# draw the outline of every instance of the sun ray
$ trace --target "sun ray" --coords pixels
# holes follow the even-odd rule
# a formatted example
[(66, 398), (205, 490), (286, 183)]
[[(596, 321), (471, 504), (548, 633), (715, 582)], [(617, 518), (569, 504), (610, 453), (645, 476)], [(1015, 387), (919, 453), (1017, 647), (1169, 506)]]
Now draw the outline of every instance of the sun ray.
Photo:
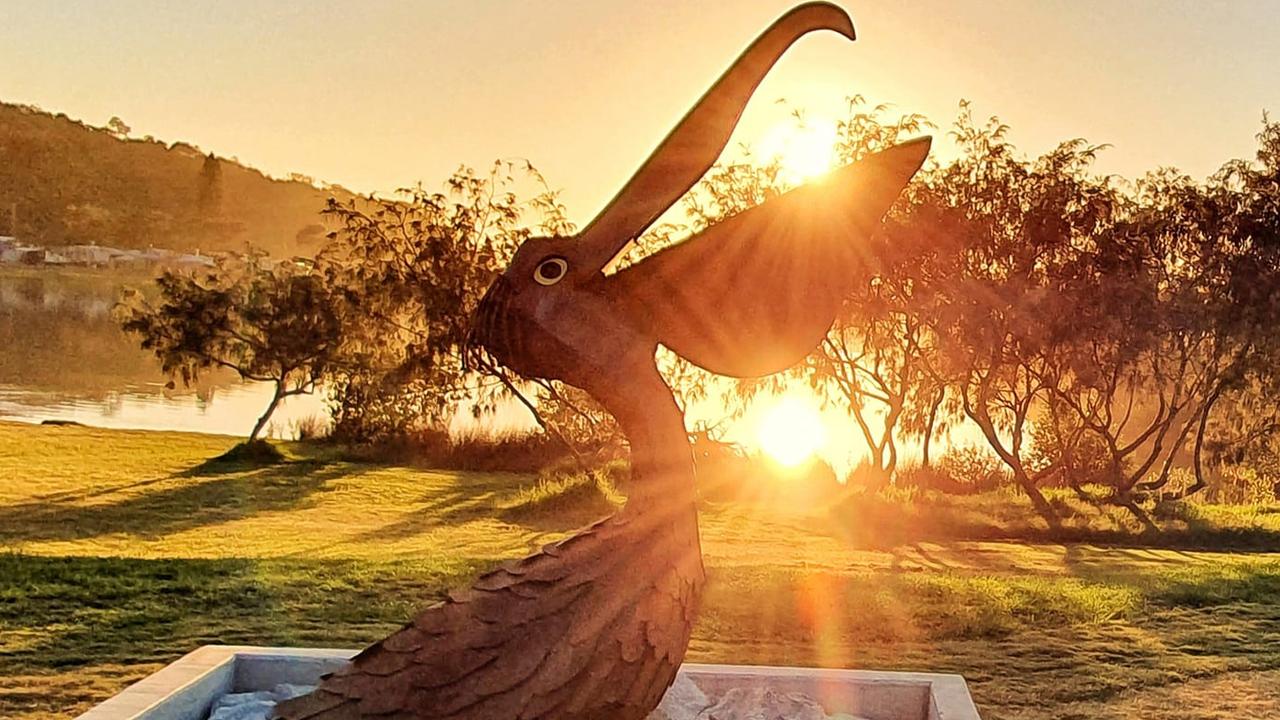
[(768, 161), (780, 162), (782, 180), (791, 186), (819, 178), (831, 170), (834, 161), (837, 130), (834, 122), (822, 119), (807, 119), (800, 121), (794, 119), (774, 126), (765, 136), (761, 144), (761, 154)]
[(783, 395), (770, 407), (766, 410), (757, 424), (755, 434), (756, 445), (775, 461), (786, 467), (795, 467), (813, 458), (827, 443), (827, 433), (818, 408), (812, 403), (794, 395)]

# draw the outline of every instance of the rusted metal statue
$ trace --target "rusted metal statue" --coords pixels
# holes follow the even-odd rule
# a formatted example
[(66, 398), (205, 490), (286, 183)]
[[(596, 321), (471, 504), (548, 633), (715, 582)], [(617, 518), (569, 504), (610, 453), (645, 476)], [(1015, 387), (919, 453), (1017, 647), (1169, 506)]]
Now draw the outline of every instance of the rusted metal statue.
[(631, 444), (632, 489), (625, 509), (566, 540), (487, 574), (357, 656), (348, 667), (326, 678), (315, 693), (280, 706), (281, 718), (392, 718), (480, 720), (641, 720), (657, 705), (684, 658), (704, 581), (697, 523), (693, 469), (682, 413), (656, 367), (654, 354), (659, 343), (707, 370), (736, 377), (774, 373), (797, 362), (823, 339), (864, 258), (867, 238), (928, 153), (928, 138), (899, 145), (834, 172), (820, 184), (795, 189), (611, 275), (603, 271), (637, 236), (698, 181), (720, 155), (751, 93), (781, 54), (800, 36), (820, 28), (855, 37), (848, 15), (830, 3), (798, 6), (767, 29), (694, 106), (604, 210), (578, 236), (529, 239), (485, 295), (476, 314), (473, 340), (499, 361), (526, 376), (559, 380), (586, 390), (616, 417)]

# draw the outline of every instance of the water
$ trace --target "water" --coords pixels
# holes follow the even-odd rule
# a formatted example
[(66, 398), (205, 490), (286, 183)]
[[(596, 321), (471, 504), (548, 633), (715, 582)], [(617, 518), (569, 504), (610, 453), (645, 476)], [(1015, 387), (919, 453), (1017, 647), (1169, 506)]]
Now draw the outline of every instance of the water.
[[(271, 396), (271, 388), (258, 383), (232, 385), (200, 393), (166, 393), (158, 382), (150, 387), (128, 387), (96, 397), (82, 397), (64, 392), (0, 385), (0, 419), (36, 423), (48, 420), (65, 420), (98, 427), (155, 430), (172, 430), (246, 436), (257, 417), (263, 412)], [(317, 396), (295, 396), (284, 400), (273, 414), (269, 429), (272, 436), (290, 438), (295, 437), (294, 424), (310, 416), (323, 417), (325, 410), (322, 397)]]
[[(157, 359), (139, 348), (137, 339), (120, 330), (111, 314), (122, 287), (146, 287), (149, 277), (83, 269), (18, 268), (0, 265), (0, 419), (37, 423), (46, 420), (68, 420), (99, 427), (189, 431), (245, 436), (270, 399), (270, 384), (244, 383), (230, 371), (209, 372), (196, 387), (168, 389)], [(273, 415), (272, 428), (277, 436), (292, 437), (291, 424), (309, 416), (324, 417), (324, 398), (312, 395), (287, 398)]]
[[(111, 315), (121, 288), (149, 286), (150, 277), (84, 269), (24, 268), (0, 264), (0, 419), (37, 423), (46, 420), (68, 420), (99, 427), (188, 431), (246, 436), (270, 399), (271, 386), (261, 383), (244, 383), (231, 371), (213, 372), (202, 378), (198, 387), (169, 390), (156, 358), (139, 348), (137, 339), (122, 332)], [(449, 429), (455, 432), (521, 432), (535, 429), (531, 416), (516, 400), (507, 400), (495, 414), (476, 420), (465, 406), (456, 413)], [(327, 419), (323, 397), (316, 395), (288, 397), (274, 413), (269, 430), (277, 437), (293, 438), (292, 424), (307, 417)], [(840, 442), (820, 454), (842, 475), (866, 453), (860, 444)], [(854, 438), (857, 432), (848, 416), (830, 407), (822, 412), (831, 438)], [(725, 437), (756, 446), (754, 410), (732, 425)], [(691, 427), (700, 419), (714, 423), (726, 413), (718, 402), (707, 401), (688, 408)], [(937, 443), (939, 452), (957, 437), (976, 438), (959, 444), (982, 443), (976, 429), (963, 426), (959, 434)], [(803, 383), (797, 383), (794, 392), (804, 394)], [(905, 448), (902, 457), (911, 457), (913, 449)]]

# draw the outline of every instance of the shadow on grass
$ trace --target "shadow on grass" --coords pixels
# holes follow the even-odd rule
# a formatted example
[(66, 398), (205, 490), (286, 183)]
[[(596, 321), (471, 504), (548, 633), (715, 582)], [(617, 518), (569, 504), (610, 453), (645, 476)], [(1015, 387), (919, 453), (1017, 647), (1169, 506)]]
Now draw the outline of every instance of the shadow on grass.
[(287, 462), (286, 457), (272, 444), (264, 440), (257, 440), (239, 443), (220, 455), (209, 459), (179, 474), (182, 477), (195, 477), (226, 474), (273, 466)]
[(1280, 602), (1280, 561), (1266, 559), (1224, 562), (1167, 551), (1154, 551), (1134, 548), (1099, 551), (1078, 546), (1068, 546), (1064, 553), (1064, 566), (1076, 577), (1089, 582), (1126, 585), (1141, 593), (1145, 601), (1155, 606), (1173, 608), (1199, 608), (1241, 604), (1270, 605), (1277, 609)]
[[(245, 471), (232, 465), (217, 476), (190, 470), (161, 479), (150, 480), (105, 490), (53, 499), (45, 498), (0, 508), (0, 538), (14, 540), (69, 540), (90, 538), (111, 534), (123, 534), (151, 537), (232, 521), (264, 512), (286, 510), (299, 506), (315, 493), (322, 491), (328, 482), (349, 473), (349, 466), (332, 462), (303, 460)], [(80, 502), (143, 488), (149, 489), (116, 500), (85, 505)], [(190, 480), (209, 477), (216, 478), (195, 482)], [(163, 483), (175, 481), (174, 485), (165, 487)]]
[(351, 542), (357, 543), (405, 540), (439, 527), (464, 523), (476, 519), (493, 516), (491, 500), (496, 492), (461, 489), (447, 492), (431, 492), (424, 497), (425, 504), (391, 523), (374, 528), (357, 535)]
[(994, 541), (1039, 544), (1090, 544), (1098, 546), (1250, 552), (1280, 552), (1280, 529), (1247, 524), (1227, 525), (1193, 513), (1167, 521), (1155, 532), (1125, 526), (1105, 509), (1092, 515), (1077, 511), (1067, 517), (1062, 527), (1052, 529), (1019, 498), (995, 494), (992, 498), (916, 497), (898, 497), (854, 491), (829, 508), (830, 531), (848, 545), (863, 549), (889, 550), (926, 541)]
[(140, 559), (77, 557), (43, 557), (9, 554), (0, 556), (0, 629), (27, 638), (19, 647), (6, 647), (0, 641), (0, 677), (93, 665), (167, 662), (198, 646), (213, 643), (361, 646), (400, 625), (420, 608), (442, 597), (445, 590), (483, 569), (486, 561), (461, 561), (448, 565), (419, 562), (374, 563), (350, 561)]
[(559, 477), (540, 478), (534, 485), (522, 488), (496, 508), (497, 516), (506, 522), (541, 532), (561, 532), (584, 527), (617, 511), (620, 503), (609, 488), (602, 485), (602, 480), (589, 473)]

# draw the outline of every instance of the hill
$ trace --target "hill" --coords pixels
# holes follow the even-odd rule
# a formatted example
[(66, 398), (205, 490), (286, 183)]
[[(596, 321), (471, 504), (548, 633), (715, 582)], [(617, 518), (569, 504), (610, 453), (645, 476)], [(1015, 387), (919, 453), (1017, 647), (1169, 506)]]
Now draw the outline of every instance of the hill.
[(0, 235), (15, 235), (27, 241), (50, 246), (93, 243), (124, 248), (161, 247), (191, 252), (242, 249), (247, 242), (278, 255), (313, 253), (325, 234), (321, 212), (329, 197), (350, 198), (351, 192), (337, 186), (317, 187), (306, 178), (275, 179), (235, 161), (208, 154), (187, 143), (128, 137), (128, 128), (116, 118), (103, 129), (31, 106), (0, 103)]

